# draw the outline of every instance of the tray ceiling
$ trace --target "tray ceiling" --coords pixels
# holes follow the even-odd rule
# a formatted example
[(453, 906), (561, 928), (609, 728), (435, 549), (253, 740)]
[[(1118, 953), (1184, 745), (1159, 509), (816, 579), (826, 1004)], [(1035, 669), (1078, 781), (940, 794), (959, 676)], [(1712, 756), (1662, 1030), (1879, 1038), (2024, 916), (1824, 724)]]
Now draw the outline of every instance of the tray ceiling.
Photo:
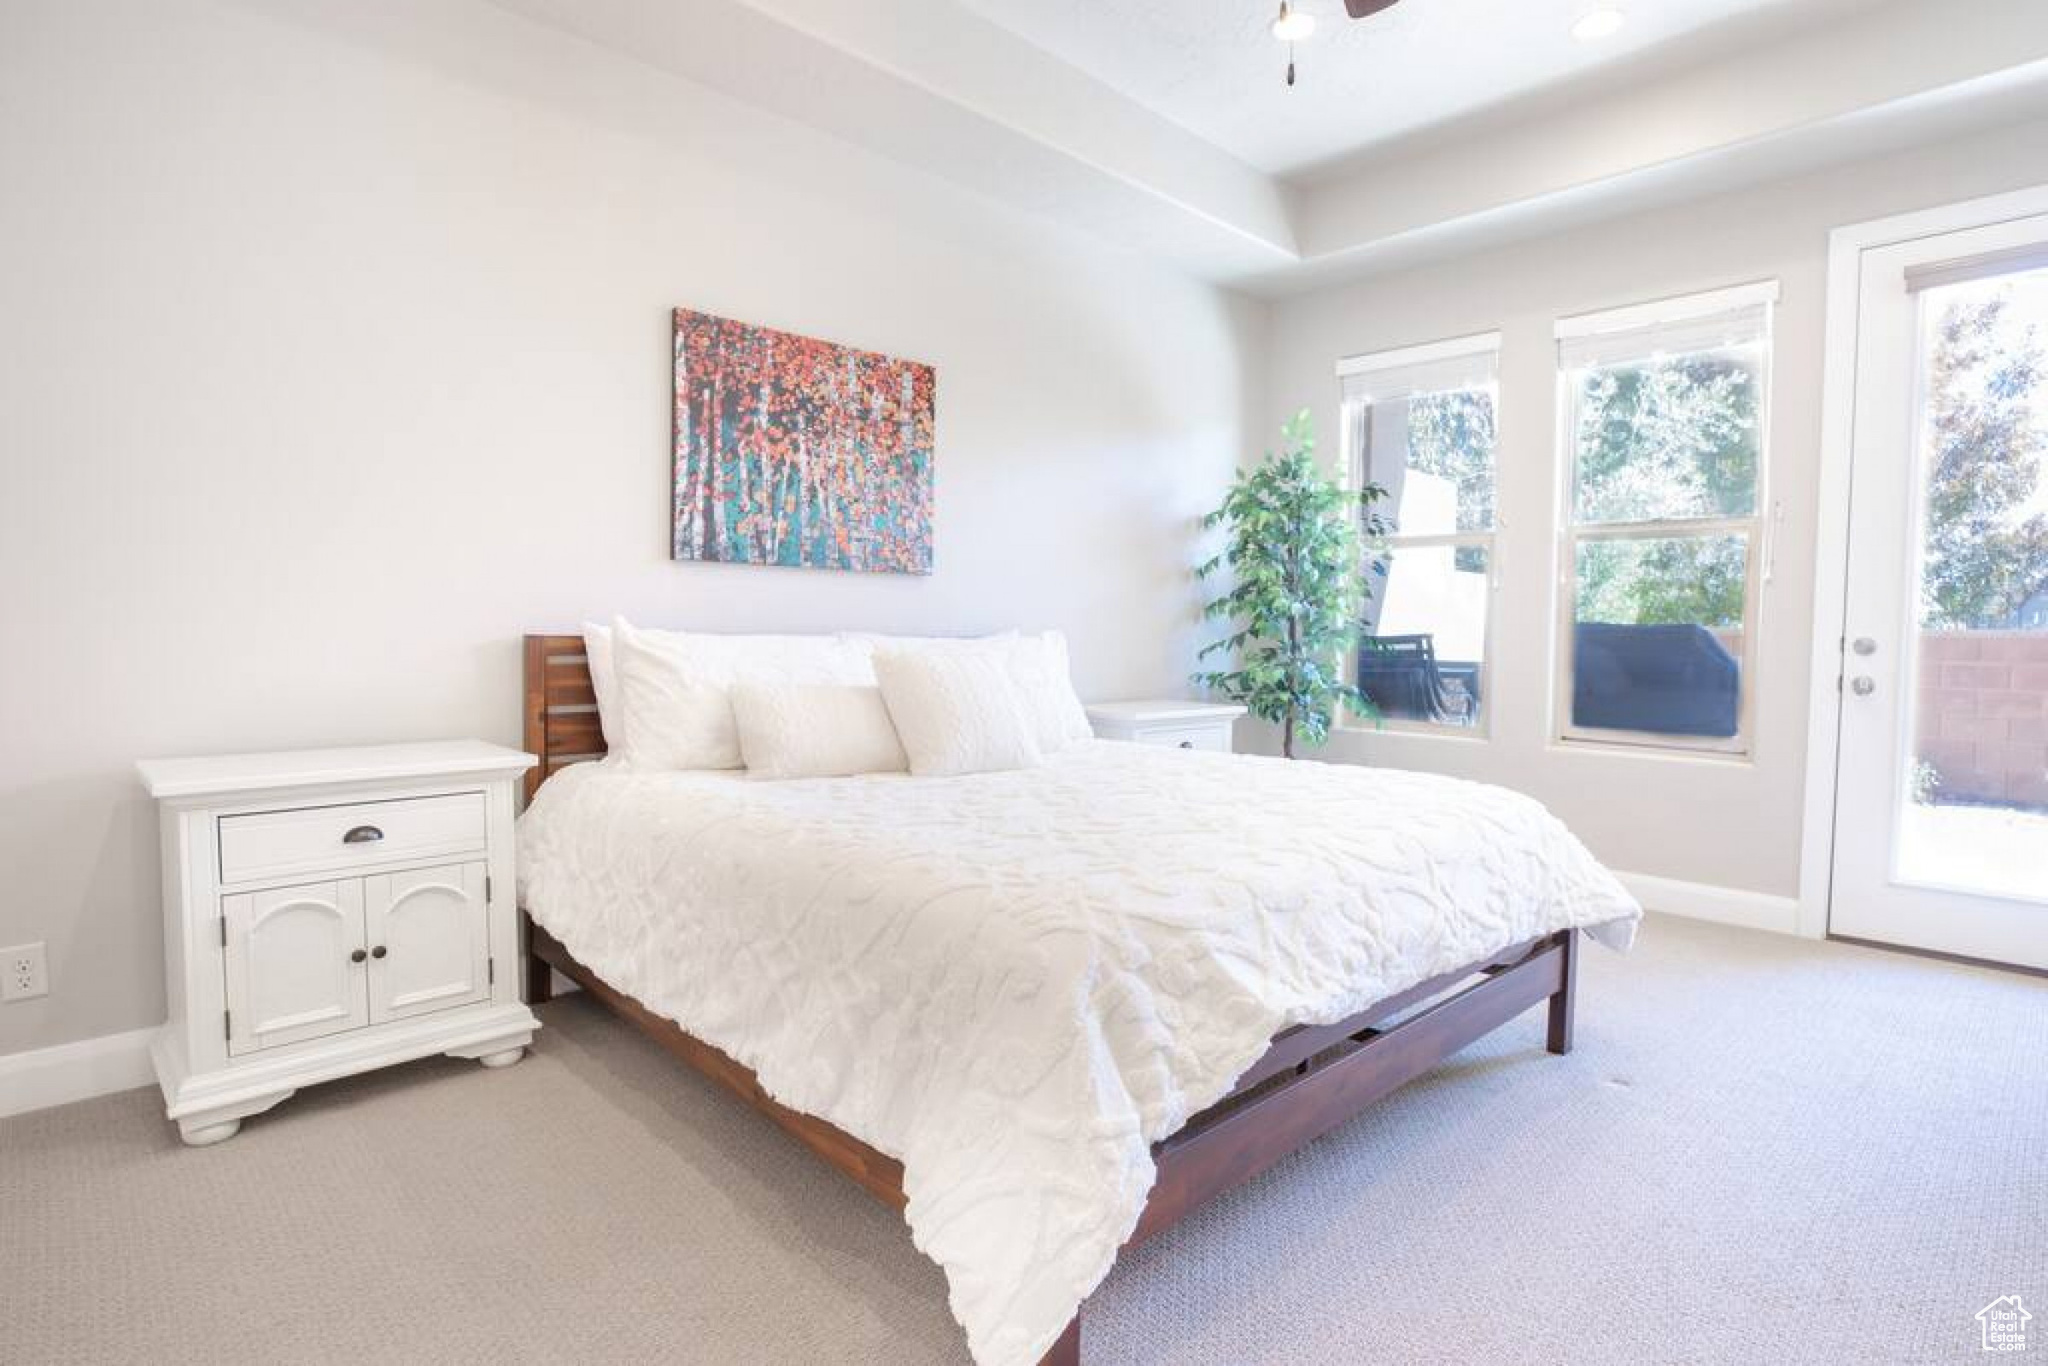
[(1282, 293), (1993, 125), (2048, 121), (2048, 0), (1604, 0), (1628, 11), (1624, 31), (1596, 45), (1572, 40), (1571, 21), (1602, 0), (1409, 0), (1366, 22), (1341, 17), (1341, 0), (1299, 0), (1322, 20), (1322, 31), (1301, 49), (1302, 82), (1290, 92), (1280, 80), (1285, 53), (1266, 31), (1269, 0), (494, 0), (503, 7), (1022, 210), (1188, 272), (1260, 293)]
[(1558, 88), (1654, 52), (1665, 56), (1739, 37), (1773, 24), (1800, 24), (1870, 6), (1867, 0), (1612, 0), (1627, 16), (1620, 33), (1585, 44), (1571, 36), (1572, 22), (1593, 6), (1592, 0), (1408, 0), (1368, 20), (1350, 21), (1340, 0), (1297, 0), (1293, 7), (1318, 19), (1316, 34), (1297, 48), (1300, 82), (1290, 90), (1283, 82), (1285, 50), (1266, 30), (1278, 6), (1265, 0), (959, 0), (969, 8), (1266, 173), (1292, 175), (1485, 110), (1509, 99)]

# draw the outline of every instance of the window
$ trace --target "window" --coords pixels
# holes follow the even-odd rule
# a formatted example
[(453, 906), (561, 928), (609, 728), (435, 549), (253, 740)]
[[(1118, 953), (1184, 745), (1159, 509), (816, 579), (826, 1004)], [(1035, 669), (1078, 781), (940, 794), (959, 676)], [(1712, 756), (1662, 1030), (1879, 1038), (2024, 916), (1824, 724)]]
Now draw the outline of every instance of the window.
[(1368, 556), (1363, 639), (1352, 664), (1355, 680), (1391, 726), (1481, 732), (1488, 691), (1487, 653), (1495, 555), (1496, 376), (1499, 336), (1488, 334), (1348, 359), (1340, 363), (1348, 463), (1355, 486), (1378, 484), (1389, 496), (1375, 508), (1393, 529), (1382, 554)]
[(1567, 481), (1564, 495), (1558, 735), (1563, 738), (1747, 753), (1762, 555), (1770, 313), (1777, 286), (1772, 282), (1561, 321), (1557, 327)]

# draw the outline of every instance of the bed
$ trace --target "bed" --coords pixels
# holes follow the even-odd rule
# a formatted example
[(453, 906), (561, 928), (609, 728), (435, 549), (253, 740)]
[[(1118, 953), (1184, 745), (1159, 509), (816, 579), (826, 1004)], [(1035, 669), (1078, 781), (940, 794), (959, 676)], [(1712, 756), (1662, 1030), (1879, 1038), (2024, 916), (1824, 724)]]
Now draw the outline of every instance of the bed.
[(1640, 912), (1619, 884), (1536, 803), (1496, 788), (1435, 777), (1085, 740), (1034, 770), (942, 779), (897, 774), (765, 783), (732, 772), (630, 773), (590, 762), (606, 752), (580, 636), (526, 638), (525, 745), (535, 756), (519, 853), (531, 1001), (545, 1001), (552, 967), (906, 1217), (918, 1245), (947, 1271), (952, 1308), (984, 1366), (1079, 1362), (1082, 1305), (1122, 1247), (1147, 1239), (1530, 1008), (1546, 1005), (1548, 1051), (1570, 1051), (1582, 931), (1625, 948)]

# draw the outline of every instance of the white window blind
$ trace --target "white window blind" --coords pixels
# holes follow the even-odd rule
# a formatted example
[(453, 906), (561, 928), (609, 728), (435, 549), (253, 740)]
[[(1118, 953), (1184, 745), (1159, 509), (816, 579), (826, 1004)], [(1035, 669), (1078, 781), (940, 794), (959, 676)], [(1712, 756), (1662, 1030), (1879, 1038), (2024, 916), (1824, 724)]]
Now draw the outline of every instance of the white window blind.
[(1501, 335), (1488, 333), (1344, 359), (1337, 366), (1345, 403), (1387, 402), (1417, 395), (1480, 388), (1494, 383)]
[(1906, 289), (1911, 292), (2048, 267), (2048, 244), (2031, 244), (2025, 246), (1909, 266), (1905, 270)]
[(1561, 319), (1556, 326), (1560, 368), (1569, 371), (1636, 361), (1659, 356), (1688, 354), (1761, 343), (1770, 333), (1770, 312), (1778, 293), (1775, 280), (1677, 299)]

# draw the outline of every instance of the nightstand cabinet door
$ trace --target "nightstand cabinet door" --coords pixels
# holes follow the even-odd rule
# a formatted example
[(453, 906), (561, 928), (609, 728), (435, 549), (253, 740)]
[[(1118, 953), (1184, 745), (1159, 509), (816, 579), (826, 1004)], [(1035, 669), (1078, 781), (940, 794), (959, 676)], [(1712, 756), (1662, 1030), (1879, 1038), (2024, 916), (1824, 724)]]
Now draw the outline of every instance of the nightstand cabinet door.
[(378, 1024), (486, 1000), (490, 991), (485, 862), (472, 862), (373, 876), (363, 879), (367, 941), (370, 947), (369, 1006), (371, 1023)]
[(222, 896), (229, 1054), (237, 1055), (321, 1037), (363, 1026), (368, 1022), (363, 951), (365, 926), (362, 883), (353, 879)]

